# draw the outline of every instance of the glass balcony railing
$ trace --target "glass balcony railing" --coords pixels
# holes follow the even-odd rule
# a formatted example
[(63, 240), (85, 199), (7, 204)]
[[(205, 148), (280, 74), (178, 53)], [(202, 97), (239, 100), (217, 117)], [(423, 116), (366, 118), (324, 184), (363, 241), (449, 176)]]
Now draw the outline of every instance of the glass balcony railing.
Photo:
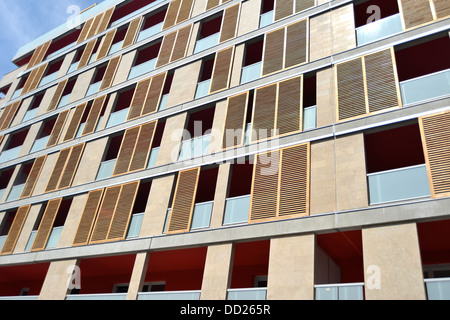
[(193, 214), (191, 225), (191, 230), (193, 229), (206, 228), (210, 226), (211, 217), (213, 205), (213, 201), (208, 201), (210, 202), (197, 203), (195, 204)]
[(216, 33), (199, 40), (197, 40), (194, 51), (194, 53), (197, 53), (203, 51), (212, 47), (218, 44), (219, 42), (220, 32), (218, 32)]
[(169, 94), (164, 94), (161, 98), (160, 105), (159, 103), (158, 111), (161, 111), (166, 109), (168, 98)]
[(157, 159), (159, 152), (160, 147), (154, 147), (156, 148), (152, 148), (149, 158), (147, 168), (155, 167)]
[(417, 198), (430, 196), (430, 191), (426, 164), (414, 166), (408, 167), (385, 171), (367, 174), (368, 178), (370, 204), (374, 204), (395, 201)]
[(36, 238), (37, 230), (33, 230), (35, 231), (32, 231), (28, 240), (25, 250), (25, 252), (27, 252), (31, 251), (31, 248), (34, 242), (35, 236)]
[(67, 95), (62, 96), (58, 104), (57, 108), (60, 108), (68, 104), (69, 98), (70, 98), (70, 94), (65, 94)]
[(18, 157), (19, 154), (22, 147), (23, 146), (19, 146), (14, 148), (13, 148), (3, 151), (0, 155), (0, 163), (4, 162), (9, 161)]
[(246, 195), (242, 196), (236, 197), (226, 199), (225, 211), (223, 225), (229, 224), (240, 223), (248, 222), (248, 218), (250, 207), (250, 195)]
[(75, 71), (76, 71), (76, 70), (78, 66), (79, 62), (75, 62), (71, 64), (68, 70), (67, 74), (69, 74)]
[(425, 283), (427, 296), (428, 300), (450, 300), (450, 278), (431, 278), (429, 279), (424, 279)]
[(363, 287), (364, 289), (364, 283), (348, 283), (344, 284), (333, 284), (319, 285), (315, 285), (315, 299), (318, 300), (364, 300)]
[(63, 229), (62, 225), (61, 227), (54, 227), (51, 232), (48, 240), (46, 245), (46, 249), (55, 248), (57, 245), (60, 238), (61, 233)]
[(207, 154), (209, 152), (209, 148), (211, 136), (210, 134), (206, 135), (183, 141), (181, 146), (181, 150), (179, 156), (179, 161), (190, 159)]
[(157, 59), (155, 58), (135, 66), (132, 68), (128, 77), (128, 80), (135, 78), (151, 71), (155, 69), (155, 67)]
[(112, 113), (111, 114), (108, 120), (106, 127), (107, 128), (126, 122), (127, 116), (128, 116), (129, 108), (126, 108)]
[(108, 55), (111, 55), (119, 51), (120, 50), (121, 50), (123, 43), (123, 41), (119, 41), (121, 42), (113, 43), (115, 44), (111, 45)]
[(3, 236), (0, 236), (0, 251), (1, 251), (5, 242), (7, 238), (7, 235)]
[(99, 170), (97, 174), (96, 181), (103, 180), (101, 179), (106, 179), (111, 177), (113, 173), (116, 161), (116, 159), (110, 159), (112, 160), (105, 161), (100, 164), (100, 166)]
[(394, 35), (394, 34), (401, 33), (403, 30), (400, 14), (396, 14), (370, 23), (369, 23), (360, 27), (356, 29), (357, 44), (359, 46)]
[(42, 78), (40, 83), (38, 87), (44, 86), (45, 85), (55, 80), (57, 77), (58, 72), (55, 72)]
[(0, 189), (0, 203), (6, 191), (6, 188), (2, 189)]
[(100, 81), (97, 82), (90, 85), (85, 96), (87, 97), (94, 94), (98, 92), (100, 88), (102, 82)]
[(15, 185), (12, 187), (7, 199), (7, 202), (11, 201), (15, 201), (15, 200), (19, 199), (25, 185), (25, 183), (23, 184)]
[(307, 130), (311, 129), (316, 128), (316, 122), (317, 118), (316, 113), (316, 106), (311, 106), (304, 109), (303, 118), (303, 130)]
[(162, 22), (143, 30), (140, 32), (138, 37), (137, 42), (139, 42), (152, 36), (162, 31), (163, 23), (164, 22)]
[(195, 99), (199, 99), (200, 98), (208, 95), (209, 93), (211, 81), (211, 79), (209, 79), (198, 83), (197, 86), (195, 95)]
[(36, 113), (37, 115), (38, 108), (33, 108), (35, 109), (28, 110), (25, 114), (22, 120), (22, 122), (26, 122), (26, 121), (30, 120), (35, 117)]
[(245, 288), (241, 289), (228, 289), (227, 300), (266, 300), (267, 292), (267, 288)]
[(258, 62), (253, 64), (246, 66), (242, 68), (241, 80), (241, 84), (243, 84), (257, 79), (261, 77), (261, 73), (262, 63)]
[(139, 235), (142, 224), (143, 219), (144, 217), (144, 213), (138, 213), (132, 215), (129, 227), (127, 234), (127, 239), (133, 238), (137, 238)]
[(14, 301), (23, 300), (32, 301), (40, 299), (38, 298), (40, 297), (36, 295), (30, 296), (31, 295), (27, 295), (25, 296), (2, 296), (0, 297), (0, 301)]
[(200, 300), (200, 295), (201, 291), (197, 290), (193, 291), (172, 291), (150, 292), (142, 292), (138, 294), (138, 300)]
[(149, 4), (119, 19), (115, 21), (110, 24), (110, 28), (111, 28), (118, 25), (127, 20), (135, 16), (141, 15), (141, 14), (147, 10), (163, 1), (164, 0), (156, 0)]
[(68, 295), (66, 296), (66, 300), (70, 300), (74, 301), (79, 300), (79, 301), (96, 300), (126, 300), (127, 293), (111, 293), (107, 294), (74, 294)]
[(20, 95), (22, 91), (22, 87), (21, 89), (17, 89), (13, 94), (10, 100), (12, 100), (20, 96)]
[(163, 230), (163, 234), (166, 234), (167, 232), (168, 225), (170, 220), (171, 210), (171, 208), (168, 208), (165, 221)]
[(274, 10), (267, 12), (263, 14), (262, 13), (260, 17), (259, 28), (262, 28), (273, 23), (274, 21)]
[(400, 83), (400, 87), (403, 104), (409, 104), (436, 98), (443, 96), (450, 95), (450, 69), (445, 70), (423, 76), (412, 79), (407, 80)]
[(30, 151), (30, 153), (32, 153), (45, 149), (47, 145), (48, 141), (50, 137), (51, 136), (47, 136), (40, 138), (35, 140), (35, 141)]

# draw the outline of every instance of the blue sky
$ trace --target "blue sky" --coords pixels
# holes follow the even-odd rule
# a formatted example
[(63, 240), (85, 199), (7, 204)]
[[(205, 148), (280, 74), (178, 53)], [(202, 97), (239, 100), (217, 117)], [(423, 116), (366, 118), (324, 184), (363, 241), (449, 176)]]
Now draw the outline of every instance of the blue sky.
[(65, 23), (73, 14), (72, 12), (67, 13), (69, 7), (73, 5), (77, 6), (82, 10), (87, 8), (96, 3), (102, 2), (104, 0), (0, 0), (0, 78), (17, 67), (11, 61), (17, 52), (19, 48), (51, 30)]

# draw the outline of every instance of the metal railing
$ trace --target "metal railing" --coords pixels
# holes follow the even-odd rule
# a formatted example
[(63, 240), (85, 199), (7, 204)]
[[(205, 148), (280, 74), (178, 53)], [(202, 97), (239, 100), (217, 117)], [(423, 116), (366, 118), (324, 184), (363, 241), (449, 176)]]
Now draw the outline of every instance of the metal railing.
[(363, 291), (364, 287), (364, 283), (347, 283), (343, 284), (331, 284), (315, 285), (315, 299), (318, 300), (364, 300), (364, 295)]

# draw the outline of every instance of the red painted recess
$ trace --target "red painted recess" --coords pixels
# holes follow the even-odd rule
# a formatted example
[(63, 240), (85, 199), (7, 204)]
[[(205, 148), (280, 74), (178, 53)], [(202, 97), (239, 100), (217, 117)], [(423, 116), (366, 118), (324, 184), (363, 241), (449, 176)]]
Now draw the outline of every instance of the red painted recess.
[(0, 296), (15, 296), (20, 295), (21, 289), (28, 288), (29, 290), (28, 295), (39, 295), (41, 289), (49, 267), (49, 263), (42, 263), (38, 264), (31, 264), (0, 267)]
[(419, 223), (417, 225), (418, 235), (421, 254), (422, 262), (423, 265), (436, 264), (444, 264), (450, 263), (450, 220), (442, 220), (438, 221), (434, 221)]

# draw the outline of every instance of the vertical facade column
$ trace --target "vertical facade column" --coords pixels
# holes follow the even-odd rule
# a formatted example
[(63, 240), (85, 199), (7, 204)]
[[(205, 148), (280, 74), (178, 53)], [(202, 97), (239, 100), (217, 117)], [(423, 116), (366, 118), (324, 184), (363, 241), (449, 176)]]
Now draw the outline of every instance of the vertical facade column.
[(370, 228), (362, 229), (363, 250), (365, 277), (365, 296), (367, 300), (422, 300), (426, 299), (418, 236), (417, 231), (417, 227), (415, 223)]
[(233, 243), (225, 243), (227, 244), (212, 245), (208, 246), (207, 254), (204, 271), (201, 292), (200, 300), (226, 300), (227, 292), (231, 278), (231, 274), (233, 262)]
[(267, 300), (310, 300), (314, 299), (314, 272), (315, 250), (315, 237), (312, 233), (311, 235), (291, 236), (271, 239), (270, 245), (269, 268), (268, 273)]
[[(80, 262), (77, 258), (72, 260), (57, 261), (51, 262), (39, 296), (39, 300), (64, 300), (70, 289), (69, 286), (72, 280), (79, 276), (78, 272), (76, 268)], [(75, 273), (72, 272), (75, 270)]]
[(226, 199), (228, 192), (229, 180), (231, 169), (231, 163), (220, 164), (218, 173), (213, 207), (210, 227), (214, 228), (222, 226), (224, 213), (225, 211)]
[(130, 281), (126, 299), (129, 300), (137, 300), (139, 292), (142, 292), (143, 288), (144, 281), (150, 255), (150, 252), (142, 252), (136, 254), (135, 264), (134, 265)]

